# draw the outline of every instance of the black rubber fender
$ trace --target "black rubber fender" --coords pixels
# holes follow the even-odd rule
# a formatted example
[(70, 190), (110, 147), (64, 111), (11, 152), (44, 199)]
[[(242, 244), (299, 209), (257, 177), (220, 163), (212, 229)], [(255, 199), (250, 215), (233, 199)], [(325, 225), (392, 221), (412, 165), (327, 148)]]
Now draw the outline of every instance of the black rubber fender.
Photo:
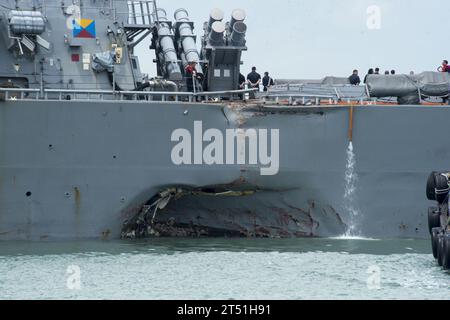
[(432, 230), (433, 228), (437, 228), (440, 227), (440, 214), (437, 207), (429, 207), (428, 212), (428, 222), (429, 232), (431, 236)]
[(448, 234), (444, 235), (443, 242), (443, 257), (442, 255), (443, 269), (445, 270), (449, 270), (450, 268), (450, 233), (446, 233)]
[(438, 237), (437, 258), (437, 261), (439, 266), (442, 267), (443, 263), (443, 252), (444, 238), (442, 234), (439, 234)]
[(431, 236), (432, 248), (433, 257), (436, 259), (438, 258), (438, 235), (441, 233), (442, 229), (440, 228), (433, 228)]
[(436, 187), (435, 177), (437, 173), (438, 172), (433, 171), (429, 176), (429, 177), (427, 181), (426, 191), (427, 199), (431, 201), (435, 201), (436, 199), (435, 191)]
[(443, 204), (446, 200), (449, 194), (450, 189), (449, 188), (448, 179), (442, 175), (440, 174), (439, 174), (435, 176), (436, 186), (435, 192), (436, 194), (436, 200), (439, 204)]

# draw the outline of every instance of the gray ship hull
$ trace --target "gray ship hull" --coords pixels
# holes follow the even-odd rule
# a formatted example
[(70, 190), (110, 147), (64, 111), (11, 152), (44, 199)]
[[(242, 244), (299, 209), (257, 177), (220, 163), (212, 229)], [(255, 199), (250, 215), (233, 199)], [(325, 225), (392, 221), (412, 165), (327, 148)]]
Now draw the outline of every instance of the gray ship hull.
[[(124, 222), (138, 214), (144, 204), (156, 194), (169, 187), (182, 186), (192, 188), (226, 186), (230, 189), (251, 190), (255, 193), (238, 196), (188, 196), (170, 202), (167, 208), (157, 213), (157, 221), (174, 221), (180, 226), (197, 226), (236, 235), (285, 237), (290, 236), (340, 236), (351, 224), (359, 235), (371, 237), (427, 237), (425, 182), (430, 171), (447, 169), (450, 156), (446, 143), (447, 120), (450, 115), (449, 107), (401, 106), (373, 106), (355, 107), (353, 126), (353, 141), (357, 179), (350, 206), (345, 197), (349, 119), (349, 107), (302, 107), (285, 109), (255, 106), (240, 110), (220, 104), (190, 104), (113, 101), (95, 102), (63, 101), (5, 101), (0, 103), (0, 240), (34, 240), (53, 239), (120, 238)], [(193, 129), (194, 121), (202, 120), (204, 128), (216, 128), (222, 131), (231, 128), (280, 129), (280, 170), (276, 176), (260, 176), (260, 167), (241, 165), (215, 165), (175, 166), (170, 159), (174, 143), (170, 139), (172, 132), (179, 128)]]

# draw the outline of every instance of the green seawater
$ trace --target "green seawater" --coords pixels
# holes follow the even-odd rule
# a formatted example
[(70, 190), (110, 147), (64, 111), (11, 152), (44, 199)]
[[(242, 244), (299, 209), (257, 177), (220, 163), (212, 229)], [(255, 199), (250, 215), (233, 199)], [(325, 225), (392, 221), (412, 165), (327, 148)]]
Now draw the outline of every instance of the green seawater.
[(0, 242), (0, 299), (215, 299), (427, 299), (450, 299), (450, 275), (438, 267), (431, 254), (430, 241), (401, 239), (390, 240), (350, 239), (154, 239), (145, 241), (32, 242)]

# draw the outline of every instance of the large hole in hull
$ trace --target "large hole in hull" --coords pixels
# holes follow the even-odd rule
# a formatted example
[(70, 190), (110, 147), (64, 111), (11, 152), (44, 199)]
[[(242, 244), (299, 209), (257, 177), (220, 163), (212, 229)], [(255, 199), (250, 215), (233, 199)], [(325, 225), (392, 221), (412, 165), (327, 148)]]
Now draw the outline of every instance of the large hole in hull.
[(280, 238), (325, 236), (336, 236), (344, 234), (347, 228), (338, 214), (332, 207), (318, 205), (313, 201), (309, 201), (306, 206), (300, 207), (290, 204), (287, 198), (292, 198), (292, 190), (263, 190), (250, 186), (208, 186), (201, 188), (194, 188), (176, 187), (168, 188), (154, 196), (141, 207), (140, 212), (124, 223), (122, 231), (122, 239), (135, 239), (157, 237), (247, 237)]

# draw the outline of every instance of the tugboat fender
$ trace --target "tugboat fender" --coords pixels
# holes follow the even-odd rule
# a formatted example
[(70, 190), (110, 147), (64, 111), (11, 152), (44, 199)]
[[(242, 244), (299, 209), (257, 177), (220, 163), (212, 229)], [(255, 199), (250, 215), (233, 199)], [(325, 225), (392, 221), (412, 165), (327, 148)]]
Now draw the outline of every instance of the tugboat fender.
[(427, 199), (431, 201), (435, 201), (436, 199), (435, 191), (436, 187), (435, 177), (437, 173), (438, 172), (434, 171), (429, 175), (429, 177), (427, 181), (426, 191)]
[(437, 259), (438, 257), (438, 237), (442, 230), (440, 227), (436, 227), (438, 228), (433, 228), (432, 233), (431, 239), (432, 243), (432, 250), (434, 258)]
[(445, 270), (449, 270), (450, 268), (450, 235), (448, 232), (443, 238), (443, 244), (442, 261), (443, 269)]
[(437, 256), (437, 261), (439, 266), (441, 267), (443, 266), (443, 262), (444, 244), (444, 237), (442, 234), (438, 234), (437, 240), (438, 238)]
[(437, 207), (429, 207), (428, 212), (428, 225), (430, 234), (432, 234), (432, 230), (435, 228), (440, 227), (440, 215), (439, 211)]
[(447, 200), (450, 190), (447, 177), (441, 174), (435, 176), (436, 184), (436, 190), (435, 188), (436, 198), (437, 202), (441, 205)]

